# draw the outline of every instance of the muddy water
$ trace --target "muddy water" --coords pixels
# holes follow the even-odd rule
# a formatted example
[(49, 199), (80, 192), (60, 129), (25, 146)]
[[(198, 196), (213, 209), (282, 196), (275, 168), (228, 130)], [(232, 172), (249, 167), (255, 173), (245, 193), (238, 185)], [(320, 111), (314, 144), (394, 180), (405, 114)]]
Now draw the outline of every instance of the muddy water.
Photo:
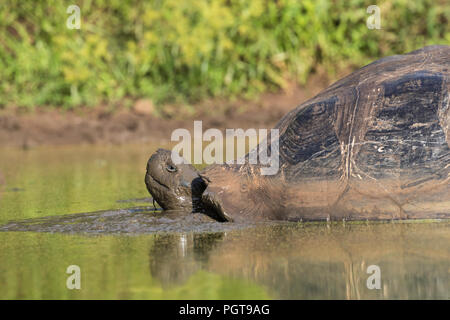
[[(30, 150), (0, 149), (0, 299), (38, 299), (42, 298), (69, 299), (119, 298), (124, 299), (215, 299), (369, 299), (450, 299), (450, 223), (432, 221), (417, 223), (292, 224), (288, 223), (247, 225), (221, 224), (202, 217), (176, 213), (166, 214), (153, 208), (143, 182), (146, 159), (156, 148), (145, 146), (39, 148)], [(78, 265), (81, 270), (81, 290), (69, 290), (66, 286), (68, 265)], [(372, 265), (378, 266), (380, 271), (380, 289), (369, 289), (367, 268)]]

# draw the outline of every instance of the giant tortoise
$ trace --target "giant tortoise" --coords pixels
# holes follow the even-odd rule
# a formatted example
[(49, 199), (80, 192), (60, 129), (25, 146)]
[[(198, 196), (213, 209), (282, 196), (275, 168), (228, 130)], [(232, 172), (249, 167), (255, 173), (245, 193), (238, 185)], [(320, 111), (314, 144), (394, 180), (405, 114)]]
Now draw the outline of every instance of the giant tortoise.
[(288, 220), (292, 221), (325, 220), (364, 220), (450, 218), (450, 114), (449, 110), (450, 68), (450, 46), (429, 46), (409, 53), (382, 58), (354, 72), (291, 111), (280, 120), (276, 127), (279, 131), (279, 156), (280, 170), (273, 176), (261, 176), (258, 166), (251, 163), (212, 165), (199, 172), (189, 164), (176, 165), (172, 160), (171, 151), (160, 149), (149, 158), (145, 180), (146, 186), (153, 198), (163, 209), (205, 214), (219, 221)]

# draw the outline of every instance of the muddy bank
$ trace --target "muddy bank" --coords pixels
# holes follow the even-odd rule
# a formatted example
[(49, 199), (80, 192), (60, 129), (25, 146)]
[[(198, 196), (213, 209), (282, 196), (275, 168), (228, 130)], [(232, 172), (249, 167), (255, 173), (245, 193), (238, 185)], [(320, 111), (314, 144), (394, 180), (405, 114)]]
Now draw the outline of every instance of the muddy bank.
[(149, 142), (162, 143), (169, 141), (172, 131), (177, 128), (193, 129), (193, 120), (203, 120), (203, 129), (214, 128), (222, 129), (229, 128), (271, 128), (290, 110), (319, 92), (328, 85), (330, 81), (323, 77), (316, 76), (305, 87), (292, 86), (280, 93), (267, 93), (252, 101), (244, 100), (227, 101), (219, 99), (204, 101), (195, 106), (195, 113), (188, 114), (183, 107), (172, 105), (167, 107), (168, 113), (157, 117), (136, 106), (129, 108), (118, 107), (114, 109), (104, 106), (96, 108), (84, 108), (70, 111), (54, 110), (39, 108), (32, 112), (25, 112), (19, 109), (13, 110), (0, 110), (0, 146), (12, 146), (26, 148), (42, 145), (91, 144), (104, 144), (143, 143)]

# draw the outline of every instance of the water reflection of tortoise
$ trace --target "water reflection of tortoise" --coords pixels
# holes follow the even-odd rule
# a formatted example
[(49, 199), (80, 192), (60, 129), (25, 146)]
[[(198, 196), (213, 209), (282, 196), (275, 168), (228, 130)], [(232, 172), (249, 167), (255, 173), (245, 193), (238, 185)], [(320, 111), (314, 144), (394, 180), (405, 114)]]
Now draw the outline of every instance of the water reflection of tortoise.
[[(202, 270), (262, 286), (272, 298), (293, 299), (364, 299), (369, 298), (413, 299), (448, 298), (448, 273), (450, 269), (450, 236), (448, 223), (418, 224), (390, 224), (348, 225), (334, 225), (329, 228), (325, 225), (298, 226), (294, 225), (265, 227), (235, 231), (227, 233), (178, 235), (174, 234), (158, 236), (149, 254), (151, 275), (165, 287), (181, 286), (193, 275)], [(378, 265), (381, 270), (381, 290), (368, 290), (366, 283), (369, 276), (367, 270), (370, 265)]]
[(210, 254), (216, 245), (223, 237), (223, 233), (213, 233), (201, 234), (189, 233), (185, 234), (174, 234), (156, 235), (155, 240), (151, 248), (149, 255), (149, 265), (151, 275), (159, 281), (163, 287), (168, 287), (179, 284), (183, 284), (192, 274), (204, 267), (208, 262)]
[[(280, 134), (279, 143), (280, 169), (275, 176), (261, 176), (258, 165), (213, 165), (198, 173), (190, 164), (174, 165), (169, 151), (161, 149), (152, 156), (147, 164), (146, 185), (153, 198), (166, 210), (201, 211), (221, 221), (278, 220), (344, 220), (427, 218), (450, 218), (449, 182), (450, 160), (450, 114), (449, 110), (450, 64), (450, 46), (430, 46), (407, 54), (388, 57), (374, 62), (349, 75), (287, 114), (276, 126)], [(266, 147), (273, 151), (273, 144)]]

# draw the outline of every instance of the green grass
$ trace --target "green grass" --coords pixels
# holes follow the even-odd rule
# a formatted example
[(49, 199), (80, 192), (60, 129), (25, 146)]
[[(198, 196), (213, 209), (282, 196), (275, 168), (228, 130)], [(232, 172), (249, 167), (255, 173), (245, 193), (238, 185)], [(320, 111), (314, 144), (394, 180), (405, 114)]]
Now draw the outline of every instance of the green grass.
[(101, 103), (113, 104), (129, 99), (148, 97), (158, 105), (176, 102), (194, 102), (207, 97), (250, 97), (264, 91), (282, 88), (291, 80), (303, 84), (311, 73), (319, 69), (332, 77), (341, 70), (359, 67), (383, 56), (410, 51), (431, 44), (450, 44), (450, 7), (446, 0), (420, 0), (376, 1), (381, 10), (381, 30), (369, 30), (365, 23), (369, 15), (365, 10), (373, 1), (358, 0), (346, 1), (314, 0), (160, 0), (146, 1), (130, 0), (76, 1), (81, 10), (81, 30), (71, 30), (66, 27), (67, 8), (74, 1), (46, 0), (25, 1), (3, 0), (0, 5), (0, 108), (15, 106), (30, 108), (38, 106), (73, 108), (80, 106), (95, 106)]

